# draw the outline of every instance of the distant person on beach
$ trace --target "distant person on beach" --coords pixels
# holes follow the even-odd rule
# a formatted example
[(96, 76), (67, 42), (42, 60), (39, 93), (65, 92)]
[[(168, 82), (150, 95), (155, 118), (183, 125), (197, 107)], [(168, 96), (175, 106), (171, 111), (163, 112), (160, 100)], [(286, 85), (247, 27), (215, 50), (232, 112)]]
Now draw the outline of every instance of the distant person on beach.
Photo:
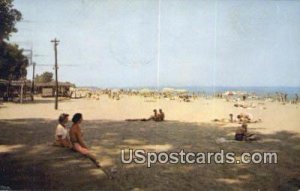
[(250, 118), (247, 114), (241, 113), (237, 115), (238, 122), (242, 123), (246, 122), (250, 122), (251, 119)]
[(239, 113), (241, 114), (237, 115), (237, 119), (239, 123), (257, 123), (262, 121), (261, 119), (255, 120), (253, 119), (253, 115), (249, 113)]
[(229, 115), (229, 119), (222, 118), (220, 119), (215, 119), (211, 120), (214, 122), (231, 123), (236, 123), (236, 122), (241, 124), (244, 123), (257, 123), (262, 121), (261, 119), (255, 120), (253, 120), (253, 115), (249, 113), (242, 113), (238, 114), (236, 118), (234, 116), (231, 112)]
[(97, 167), (100, 167), (100, 165), (95, 156), (91, 154), (83, 140), (83, 136), (81, 130), (80, 125), (83, 119), (82, 115), (81, 113), (77, 113), (73, 116), (72, 120), (73, 124), (70, 130), (70, 140), (73, 146), (73, 149), (78, 152), (86, 156), (94, 162)]
[(284, 94), (284, 102), (287, 102), (288, 101), (287, 96), (288, 98), (288, 94)]
[(243, 101), (245, 101), (247, 97), (245, 96), (247, 95), (243, 95), (242, 98)]
[(147, 121), (151, 120), (156, 121), (160, 120), (159, 119), (157, 112), (157, 111), (155, 108), (153, 111), (154, 114), (147, 119), (145, 120)]
[(161, 110), (163, 109), (159, 109), (159, 114), (157, 116), (158, 121), (164, 121), (165, 117), (165, 115), (163, 111)]
[(253, 134), (248, 133), (248, 131), (247, 127), (248, 127), (246, 123), (244, 123), (239, 127), (238, 127), (235, 133), (235, 140), (240, 141), (253, 141), (259, 139)]
[(237, 115), (237, 118), (240, 123), (250, 123), (253, 118), (252, 114), (246, 113), (239, 113), (241, 114)]
[(70, 140), (69, 141), (69, 136), (68, 127), (67, 129), (66, 125), (68, 121), (68, 114), (63, 113), (63, 114), (60, 115), (58, 121), (59, 123), (56, 128), (55, 135), (55, 140), (54, 145), (57, 146), (66, 147), (70, 147), (72, 146)]
[[(126, 121), (151, 121), (149, 120), (157, 121), (161, 121), (158, 114), (156, 108), (155, 110), (154, 108), (153, 113), (155, 113), (148, 118), (136, 119), (126, 119)], [(164, 112), (163, 114), (163, 119), (164, 117)]]
[(233, 115), (234, 114), (230, 113), (229, 116), (230, 119), (229, 120), (231, 123), (234, 122)]
[(236, 121), (238, 120), (234, 119), (234, 116), (231, 112), (229, 115), (229, 119), (222, 118), (220, 119), (215, 119), (211, 121), (215, 122), (230, 123), (238, 122)]

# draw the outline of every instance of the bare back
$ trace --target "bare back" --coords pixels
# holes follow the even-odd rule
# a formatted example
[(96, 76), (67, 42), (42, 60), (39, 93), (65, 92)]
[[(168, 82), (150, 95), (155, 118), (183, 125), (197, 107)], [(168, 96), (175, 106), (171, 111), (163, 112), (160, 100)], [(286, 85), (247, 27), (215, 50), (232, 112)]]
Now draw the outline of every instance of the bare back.
[(77, 143), (79, 142), (79, 138), (78, 138), (80, 135), (80, 129), (78, 125), (79, 124), (73, 124), (71, 128), (70, 129), (70, 133), (69, 131), (70, 137), (70, 141), (73, 143)]

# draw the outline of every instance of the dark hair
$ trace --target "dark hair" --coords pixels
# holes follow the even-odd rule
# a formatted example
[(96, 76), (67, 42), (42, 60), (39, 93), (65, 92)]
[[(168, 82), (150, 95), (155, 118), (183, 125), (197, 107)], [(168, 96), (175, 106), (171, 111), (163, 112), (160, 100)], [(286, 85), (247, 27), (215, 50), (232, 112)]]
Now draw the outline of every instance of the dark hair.
[(72, 119), (72, 122), (75, 123), (76, 123), (82, 119), (82, 114), (81, 113), (78, 113), (74, 114), (74, 115)]

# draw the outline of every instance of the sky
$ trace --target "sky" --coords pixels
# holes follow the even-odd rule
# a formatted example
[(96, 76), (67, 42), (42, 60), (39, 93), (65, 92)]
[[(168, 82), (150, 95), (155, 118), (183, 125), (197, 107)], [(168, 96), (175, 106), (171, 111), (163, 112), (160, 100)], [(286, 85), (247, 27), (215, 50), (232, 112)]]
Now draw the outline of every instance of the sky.
[[(53, 45), (50, 41), (55, 38), (60, 40), (58, 47), (59, 80), (72, 82), (79, 86), (116, 87), (134, 87), (203, 86), (300, 86), (300, 53), (300, 1), (290, 1), (236, 0), (232, 1), (196, 0), (62, 0), (14, 0), (14, 5), (23, 15), (23, 20), (17, 24), (18, 32), (12, 35), (10, 41), (17, 43), (24, 49), (33, 49), (33, 61), (37, 63), (36, 72), (53, 71), (54, 59), (54, 52)], [(32, 77), (32, 68), (28, 67), (28, 78)]]

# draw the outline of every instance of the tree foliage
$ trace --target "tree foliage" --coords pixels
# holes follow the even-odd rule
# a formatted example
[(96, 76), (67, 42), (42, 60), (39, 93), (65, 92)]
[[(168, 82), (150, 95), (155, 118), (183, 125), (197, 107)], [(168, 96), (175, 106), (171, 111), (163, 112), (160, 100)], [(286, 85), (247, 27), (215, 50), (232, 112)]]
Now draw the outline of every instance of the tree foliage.
[(18, 10), (13, 8), (12, 0), (0, 0), (0, 38), (1, 42), (5, 39), (7, 39), (8, 40), (11, 33), (16, 32), (17, 32), (17, 30), (15, 26), (17, 22), (21, 20), (22, 19), (22, 15)]
[(44, 72), (44, 73), (40, 75), (36, 75), (35, 80), (35, 82), (42, 83), (47, 83), (53, 81), (53, 73), (49, 72)]
[(26, 69), (28, 65), (28, 59), (23, 54), (23, 50), (18, 47), (18, 45), (13, 44), (9, 44), (7, 41), (12, 33), (17, 32), (16, 23), (22, 19), (22, 15), (18, 10), (14, 8), (12, 4), (13, 0), (0, 0), (0, 79), (13, 80), (17, 80), (22, 77), (26, 77), (27, 71)]
[(14, 80), (18, 80), (22, 77), (26, 77), (27, 73), (28, 61), (27, 57), (23, 55), (23, 53), (22, 49), (19, 49), (18, 45), (13, 44), (9, 44), (3, 41), (0, 45), (0, 79)]

